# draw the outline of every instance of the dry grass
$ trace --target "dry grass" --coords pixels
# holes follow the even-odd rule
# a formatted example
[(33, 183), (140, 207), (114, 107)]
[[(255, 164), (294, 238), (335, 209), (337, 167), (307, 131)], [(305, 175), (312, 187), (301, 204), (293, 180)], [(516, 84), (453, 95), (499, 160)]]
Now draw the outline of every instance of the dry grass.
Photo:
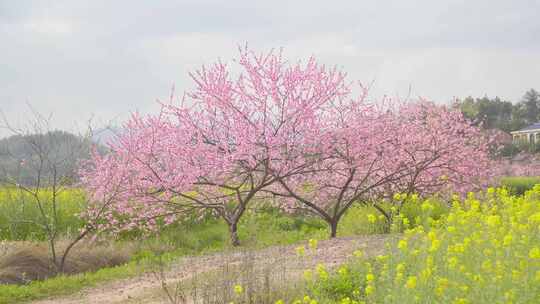
[[(32, 281), (44, 279), (58, 275), (50, 257), (47, 246), (42, 243), (12, 243), (5, 245), (0, 245), (0, 284), (26, 284)], [(73, 274), (94, 271), (106, 267), (110, 267), (123, 264), (129, 260), (132, 249), (128, 247), (119, 248), (118, 246), (104, 245), (81, 244), (74, 248), (66, 262), (64, 274)]]
[[(289, 253), (278, 250), (257, 254), (252, 251), (242, 251), (226, 258), (212, 270), (189, 274), (185, 280), (168, 280), (166, 273), (163, 268), (164, 264), (159, 264), (153, 274), (161, 286), (162, 296), (155, 302), (166, 302), (170, 304), (225, 304), (229, 303), (264, 304), (273, 304), (279, 299), (287, 300), (299, 296), (304, 289), (303, 282), (299, 280), (301, 272), (306, 265), (304, 259), (291, 258)], [(201, 264), (201, 268), (206, 267)]]

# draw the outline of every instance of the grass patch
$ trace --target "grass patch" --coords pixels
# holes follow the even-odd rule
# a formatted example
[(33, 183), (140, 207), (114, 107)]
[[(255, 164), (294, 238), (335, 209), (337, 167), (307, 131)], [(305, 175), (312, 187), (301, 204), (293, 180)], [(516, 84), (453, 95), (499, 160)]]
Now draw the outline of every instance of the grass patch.
[(516, 177), (505, 177), (501, 179), (501, 185), (509, 190), (511, 194), (516, 195), (523, 195), (527, 191), (532, 189), (536, 184), (540, 184), (540, 177), (523, 177), (520, 176)]

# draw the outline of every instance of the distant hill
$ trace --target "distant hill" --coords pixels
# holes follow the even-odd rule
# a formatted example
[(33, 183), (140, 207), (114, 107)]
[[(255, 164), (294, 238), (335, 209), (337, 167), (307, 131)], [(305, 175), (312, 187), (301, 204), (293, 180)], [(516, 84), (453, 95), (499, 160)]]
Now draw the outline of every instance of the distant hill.
[(45, 134), (21, 135), (16, 135), (6, 138), (0, 139), (0, 181), (8, 181), (21, 184), (30, 185), (34, 185), (38, 184), (46, 186), (51, 184), (55, 176), (69, 182), (75, 182), (77, 179), (76, 171), (80, 160), (89, 158), (91, 147), (94, 144), (89, 140), (65, 131), (52, 131)]
[(111, 127), (107, 127), (109, 128), (105, 128), (94, 130), (92, 136), (91, 140), (95, 143), (103, 146), (107, 146), (109, 143), (114, 142), (116, 136), (122, 133), (122, 129), (121, 128)]

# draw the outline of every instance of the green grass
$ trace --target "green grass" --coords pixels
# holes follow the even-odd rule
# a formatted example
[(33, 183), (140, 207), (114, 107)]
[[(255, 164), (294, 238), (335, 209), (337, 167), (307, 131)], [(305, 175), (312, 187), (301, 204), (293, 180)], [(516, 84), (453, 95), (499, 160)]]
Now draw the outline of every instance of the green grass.
[(540, 184), (540, 177), (523, 177), (520, 176), (516, 177), (505, 177), (501, 179), (501, 186), (507, 188), (511, 194), (518, 195), (523, 195), (527, 191), (532, 189), (536, 184)]

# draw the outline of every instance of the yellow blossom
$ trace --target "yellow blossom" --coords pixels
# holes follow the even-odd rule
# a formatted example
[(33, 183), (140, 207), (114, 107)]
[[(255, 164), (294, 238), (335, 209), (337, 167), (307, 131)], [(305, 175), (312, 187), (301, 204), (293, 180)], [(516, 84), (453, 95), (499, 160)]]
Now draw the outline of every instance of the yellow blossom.
[(406, 283), (406, 287), (410, 289), (412, 289), (416, 288), (417, 284), (417, 277), (415, 276), (409, 276)]
[(402, 240), (404, 239), (400, 240), (398, 243), (398, 247), (399, 249), (404, 251), (406, 250), (408, 245), (406, 240)]
[(299, 246), (296, 248), (296, 252), (297, 256), (302, 257), (305, 255), (305, 247), (303, 246)]
[(507, 236), (506, 234), (503, 240), (503, 245), (505, 246), (509, 246), (512, 242), (513, 237), (512, 236), (511, 234), (507, 234)]
[(467, 299), (463, 298), (459, 298), (457, 299), (452, 303), (457, 304), (467, 304), (470, 302)]
[(235, 285), (234, 288), (234, 292), (238, 295), (239, 295), (243, 293), (243, 287), (240, 285)]
[(318, 241), (315, 239), (310, 239), (309, 242), (309, 247), (313, 250), (317, 249)]
[(365, 292), (366, 296), (370, 296), (374, 291), (375, 289), (373, 285), (367, 285), (365, 289)]
[(489, 225), (487, 226), (494, 227), (499, 226), (501, 224), (501, 220), (500, 216), (496, 215), (492, 215), (487, 217), (486, 222)]
[(529, 251), (529, 258), (534, 259), (540, 259), (540, 248), (536, 247), (535, 247)]

